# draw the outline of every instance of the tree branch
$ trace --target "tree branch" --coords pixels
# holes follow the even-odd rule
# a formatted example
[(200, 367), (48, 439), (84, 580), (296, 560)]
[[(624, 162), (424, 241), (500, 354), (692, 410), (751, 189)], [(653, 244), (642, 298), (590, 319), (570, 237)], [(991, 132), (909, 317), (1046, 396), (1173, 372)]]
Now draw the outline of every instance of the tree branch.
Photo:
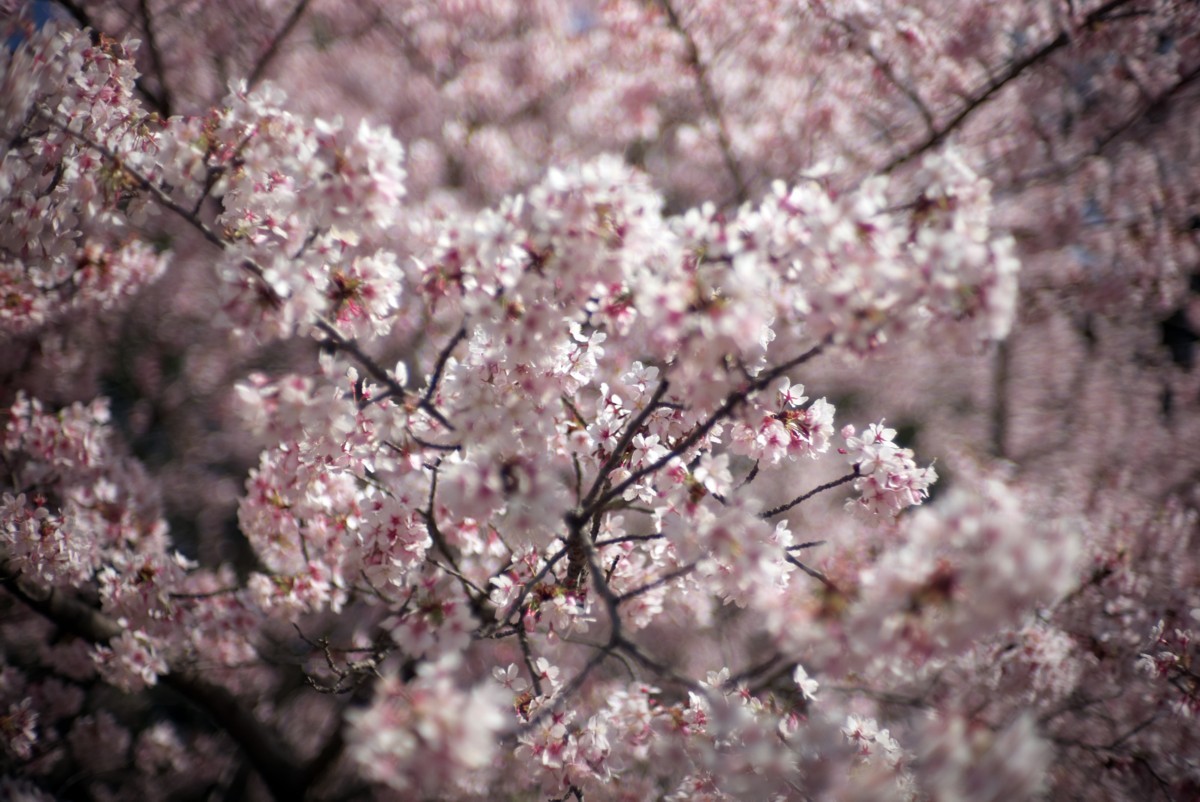
[[(991, 98), (1025, 73), (1030, 68), (1044, 61), (1051, 55), (1071, 43), (1072, 37), (1066, 30), (1028, 55), (1012, 63), (1004, 73), (991, 81), (971, 95), (963, 106), (945, 123), (936, 129), (917, 147), (893, 159), (878, 170), (882, 174), (887, 174), (942, 144), (949, 135), (956, 130)], [(1130, 0), (1111, 0), (1095, 10), (1084, 20), (1083, 27), (1088, 27), (1102, 21), (1114, 10), (1132, 1)]]
[[(601, 493), (612, 470), (616, 468), (635, 436), (639, 433), (651, 414), (659, 408), (659, 403), (669, 388), (669, 382), (664, 378), (659, 384), (649, 402), (626, 426), (612, 452), (600, 469), (590, 490), (580, 506), (584, 510), (591, 511), (598, 497)], [(583, 517), (587, 517), (586, 512)]]
[[(212, 718), (241, 748), (274, 797), (279, 800), (294, 800), (303, 798), (304, 788), (300, 764), (293, 757), (293, 751), (278, 734), (259, 721), (253, 714), (251, 707), (224, 688), (213, 684), (184, 669), (173, 667), (159, 679), (163, 685), (174, 690)], [(0, 584), (34, 611), (64, 631), (93, 643), (106, 644), (123, 632), (122, 627), (102, 613), (56, 589), (44, 590), (25, 580), (6, 557), (0, 563)]]
[(851, 481), (861, 475), (859, 466), (855, 465), (852, 472), (837, 479), (821, 485), (783, 505), (771, 509), (765, 512), (761, 513), (760, 517), (765, 520), (784, 513), (819, 493), (834, 488)]
[(839, 589), (823, 573), (812, 568), (801, 562), (789, 553), (784, 553), (785, 560), (791, 564), (801, 569), (805, 573), (823, 583), (831, 591), (840, 593)]
[(283, 25), (272, 39), (268, 46), (258, 59), (247, 80), (248, 86), (253, 87), (261, 80), (267, 68), (277, 55), (281, 44), (298, 23), (309, 4), (310, 0), (299, 0), (286, 19)]
[(448, 343), (439, 354), (427, 388), (422, 397), (422, 402), (431, 406), (446, 365), (453, 351), (466, 337), (466, 328), (461, 326)]
[[(361, 349), (355, 340), (346, 338), (324, 319), (317, 318), (314, 325), (327, 336), (326, 343), (350, 355), (376, 380), (387, 387), (390, 394), (402, 399), (410, 395), (406, 389), (387, 371)], [(420, 398), (417, 402), (418, 407), (447, 429), (452, 431), (456, 429), (443, 414), (427, 400)]]
[(152, 22), (148, 0), (138, 0), (138, 5), (142, 20), (142, 27), (146, 37), (146, 42), (152, 68), (159, 85), (159, 92), (157, 96), (157, 106), (162, 116), (167, 117), (172, 116), (172, 99), (166, 77), (165, 66)]
[(742, 390), (732, 394), (702, 423), (694, 429), (659, 460), (634, 472), (622, 482), (602, 495), (591, 504), (586, 506), (583, 514), (585, 518), (611, 501), (621, 497), (625, 490), (646, 476), (656, 472), (692, 447), (711, 431), (714, 426), (732, 414), (734, 410), (746, 401), (750, 395), (763, 389), (788, 371), (818, 356), (830, 341), (827, 339), (802, 354), (762, 374)]
[(999, 459), (1007, 459), (1009, 403), (1009, 378), (1012, 359), (1010, 341), (1006, 340), (998, 343), (994, 357), (993, 373), (992, 426), (992, 454)]
[[(79, 24), (81, 28), (90, 29), (92, 33), (91, 38), (94, 43), (99, 40), (99, 30), (81, 3), (70, 0), (57, 0), (58, 4)], [(140, 74), (134, 81), (135, 89), (139, 92), (155, 111), (159, 112), (163, 116), (170, 116), (170, 105), (168, 100), (163, 96), (149, 89)], [(166, 86), (164, 82), (162, 86), (164, 90)]]
[(679, 568), (669, 572), (646, 584), (615, 597), (618, 604), (623, 603), (687, 575), (694, 571), (697, 566), (697, 562), (691, 562)]
[[(92, 140), (73, 130), (47, 111), (39, 109), (38, 117), (48, 124), (80, 142), (84, 145), (97, 151), (114, 163), (126, 175), (133, 179), (139, 187), (150, 192), (161, 206), (174, 213), (199, 232), (205, 239), (223, 250), (228, 249), (228, 243), (201, 220), (190, 210), (175, 201), (158, 185), (124, 162), (120, 155), (103, 144)], [(254, 264), (256, 273), (261, 279), (262, 273), (261, 268)]]
[(725, 116), (710, 79), (707, 68), (700, 57), (698, 46), (690, 33), (683, 25), (670, 0), (659, 0), (667, 16), (669, 27), (684, 40), (687, 51), (688, 62), (695, 73), (697, 85), (706, 111), (713, 120), (717, 127), (718, 144), (727, 170), (730, 174), (735, 186), (735, 206), (745, 202), (748, 197), (748, 188), (740, 166), (733, 154), (733, 148)]

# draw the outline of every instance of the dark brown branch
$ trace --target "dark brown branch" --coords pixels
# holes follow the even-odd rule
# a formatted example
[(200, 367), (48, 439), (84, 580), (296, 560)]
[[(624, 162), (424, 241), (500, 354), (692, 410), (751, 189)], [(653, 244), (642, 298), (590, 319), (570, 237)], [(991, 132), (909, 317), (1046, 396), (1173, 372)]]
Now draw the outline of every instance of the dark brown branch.
[(56, 589), (46, 590), (23, 578), (7, 559), (0, 563), (0, 583), (12, 594), (41, 616), (52, 622), (62, 630), (92, 643), (105, 644), (123, 631), (119, 625), (103, 614), (80, 601), (67, 596)]
[(584, 796), (582, 791), (575, 785), (570, 785), (567, 791), (562, 796), (553, 798), (548, 802), (568, 802), (572, 797), (578, 802), (584, 802)]
[[(327, 337), (326, 343), (352, 356), (374, 379), (387, 387), (390, 394), (400, 398), (408, 396), (408, 391), (387, 371), (361, 349), (357, 342), (342, 335), (330, 324), (323, 319), (318, 318), (314, 323)], [(452, 431), (456, 428), (430, 402), (420, 398), (417, 405), (425, 412), (446, 428)]]
[[(202, 221), (190, 210), (179, 204), (159, 186), (125, 163), (119, 155), (103, 144), (92, 140), (62, 123), (51, 114), (44, 110), (40, 110), (38, 115), (43, 121), (100, 153), (115, 164), (123, 173), (134, 180), (140, 188), (147, 190), (153, 195), (157, 203), (177, 215), (203, 235), (205, 239), (223, 250), (228, 247), (228, 243)], [(261, 278), (262, 269), (255, 265), (257, 275)]]
[(434, 546), (443, 554), (449, 563), (449, 567), (443, 566), (432, 560), (433, 564), (441, 570), (457, 579), (462, 587), (474, 614), (481, 620), (488, 620), (493, 613), (488, 606), (488, 594), (468, 579), (462, 572), (458, 559), (459, 555), (446, 539), (436, 521), (435, 504), (438, 480), (438, 471), (436, 465), (431, 468), (432, 475), (427, 507), (423, 510), (418, 510), (418, 515), (425, 521), (426, 529)]
[(173, 672), (161, 677), (162, 684), (173, 689), (212, 718), (241, 748), (276, 800), (296, 800), (304, 797), (303, 770), (294, 757), (294, 751), (254, 716), (251, 706), (225, 689), (191, 674)]
[[(58, 0), (58, 4), (84, 29), (90, 29), (93, 43), (98, 42), (100, 33), (94, 22), (81, 4), (72, 0)], [(163, 116), (170, 116), (169, 105), (164, 98), (147, 86), (143, 78), (139, 75), (134, 82), (135, 89), (140, 93), (153, 109), (157, 111)]]
[(248, 79), (248, 86), (253, 87), (261, 80), (263, 75), (270, 64), (278, 54), (282, 42), (296, 26), (309, 4), (310, 0), (299, 0), (286, 19), (283, 25), (273, 38), (252, 69)]
[(229, 587), (211, 591), (191, 593), (179, 593), (173, 592), (168, 594), (169, 598), (176, 600), (198, 600), (212, 598), (219, 596), (236, 594), (242, 591), (242, 588), (233, 587)]
[(690, 33), (683, 25), (670, 0), (659, 0), (667, 16), (668, 25), (684, 40), (689, 65), (695, 73), (697, 86), (706, 112), (713, 120), (717, 127), (718, 144), (726, 167), (734, 183), (736, 194), (735, 199), (738, 206), (748, 199), (748, 187), (739, 164), (734, 156), (732, 143), (725, 117), (708, 73), (708, 69), (700, 57), (698, 46)]
[(823, 545), (828, 542), (825, 540), (818, 540), (814, 541), (807, 541), (787, 547), (787, 551), (796, 551)]
[[(990, 99), (1030, 69), (1070, 43), (1073, 37), (1064, 30), (1056, 37), (1024, 57), (1013, 62), (1004, 73), (990, 81), (971, 95), (960, 109), (946, 122), (935, 130), (920, 145), (897, 157), (881, 168), (879, 172), (885, 174), (890, 173), (898, 168), (937, 147)], [(1111, 0), (1094, 11), (1084, 20), (1083, 27), (1091, 26), (1105, 20), (1112, 11), (1132, 1), (1130, 0)]]
[(833, 692), (850, 695), (861, 695), (891, 705), (910, 707), (918, 709), (930, 709), (935, 706), (921, 697), (908, 696), (885, 691), (881, 691), (864, 686), (844, 685), (825, 685), (821, 686)]
[(823, 583), (829, 590), (840, 593), (839, 589), (822, 573), (804, 564), (794, 557), (789, 552), (785, 556), (786, 561), (799, 568), (807, 574), (812, 577)]
[(344, 751), (346, 743), (345, 738), (346, 718), (343, 712), (339, 711), (336, 717), (336, 725), (320, 750), (304, 768), (301, 786), (307, 789), (315, 787), (337, 764)]
[(666, 536), (659, 534), (639, 534), (635, 535), (628, 535), (616, 537), (594, 543), (597, 548), (601, 548), (622, 543), (649, 541), (662, 539)]
[[(222, 687), (212, 684), (188, 671), (172, 667), (169, 673), (159, 678), (163, 685), (174, 690), (212, 718), (241, 748), (274, 797), (280, 800), (302, 799), (304, 790), (299, 763), (294, 760), (292, 751), (277, 734), (256, 719), (249, 706)], [(66, 632), (93, 643), (106, 644), (124, 631), (115, 621), (89, 606), (54, 589), (47, 591), (22, 578), (7, 559), (0, 562), (0, 584), (34, 611)]]
[(1009, 377), (1012, 358), (1009, 341), (1001, 341), (997, 345), (994, 357), (992, 413), (992, 454), (999, 459), (1007, 459), (1007, 437), (1009, 410), (1008, 400), (1009, 394)]
[(598, 496), (602, 493), (610, 473), (617, 467), (634, 438), (639, 433), (651, 414), (659, 408), (659, 403), (669, 387), (668, 381), (664, 378), (659, 384), (649, 402), (626, 426), (612, 452), (600, 469), (590, 490), (581, 505), (584, 510), (591, 510)]
[(532, 687), (535, 694), (539, 697), (544, 696), (544, 691), (540, 677), (535, 667), (527, 635), (523, 627), (518, 626), (516, 630), (517, 639), (521, 649), (523, 658), (526, 668), (530, 675)]
[(59, 0), (59, 5), (62, 6), (81, 27), (88, 28), (95, 30), (95, 26), (90, 17), (80, 4), (71, 0)]
[(646, 584), (622, 594), (616, 598), (617, 603), (623, 603), (687, 575), (694, 571), (697, 566), (697, 562), (691, 562), (679, 568), (669, 572)]
[(859, 466), (855, 465), (851, 473), (821, 485), (796, 498), (791, 501), (762, 513), (760, 517), (765, 520), (776, 516), (788, 511), (819, 493), (832, 489), (849, 482), (860, 476)]
[(429, 384), (422, 397), (423, 403), (431, 406), (446, 365), (453, 351), (466, 337), (466, 327), (458, 328), (458, 330), (438, 356)]
[(596, 548), (594, 544), (600, 523), (600, 516), (596, 515), (593, 519), (591, 537), (581, 537), (582, 548), (586, 555), (587, 568), (589, 569), (595, 591), (604, 603), (610, 618), (610, 644), (615, 644), (621, 636), (621, 622), (619, 614), (619, 599), (613, 592), (599, 562)]
[(683, 675), (675, 671), (665, 664), (650, 657), (636, 644), (622, 637), (616, 641), (615, 646), (637, 661), (662, 677), (670, 680), (696, 693), (712, 703), (713, 697), (711, 690), (692, 678)]
[(621, 497), (625, 490), (646, 476), (656, 472), (684, 453), (702, 439), (715, 425), (728, 417), (754, 393), (760, 391), (788, 371), (814, 358), (822, 352), (827, 344), (826, 340), (798, 356), (762, 374), (742, 390), (732, 394), (702, 423), (695, 428), (659, 460), (634, 472), (623, 481), (602, 495), (591, 504), (585, 506), (583, 514), (585, 518), (612, 500)]
[[(430, 442), (410, 432), (407, 435), (411, 440), (423, 448), (435, 451), (450, 452), (459, 451), (463, 450), (461, 444), (439, 444)], [(392, 443), (387, 443), (388, 446), (400, 453), (404, 453), (402, 449)]]
[[(523, 585), (520, 593), (503, 615), (497, 618), (497, 623), (501, 624), (509, 621), (512, 616), (520, 611), (533, 588), (545, 578), (557, 563), (567, 556), (568, 550), (564, 547), (549, 558), (541, 569)], [(515, 625), (520, 626), (519, 622)]]
[(172, 100), (160, 47), (155, 33), (148, 2), (147, 0), (138, 0), (139, 11), (142, 19), (142, 27), (146, 37), (146, 42), (152, 69), (159, 86), (157, 101), (158, 110), (163, 117), (168, 117), (172, 115)]

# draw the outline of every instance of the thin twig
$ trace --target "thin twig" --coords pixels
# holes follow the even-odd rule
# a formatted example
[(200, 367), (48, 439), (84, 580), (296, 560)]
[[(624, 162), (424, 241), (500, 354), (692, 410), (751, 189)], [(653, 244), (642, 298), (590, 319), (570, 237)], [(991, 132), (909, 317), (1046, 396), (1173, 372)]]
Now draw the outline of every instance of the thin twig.
[(855, 465), (852, 472), (844, 476), (821, 485), (796, 498), (791, 501), (762, 513), (760, 517), (765, 520), (786, 512), (821, 492), (835, 488), (861, 476), (859, 466)]
[(547, 703), (538, 708), (511, 736), (517, 737), (530, 731), (544, 718), (558, 709), (581, 688), (589, 675), (613, 650), (616, 646), (608, 645), (599, 650), (585, 665), (575, 677), (570, 681)]
[(451, 355), (456, 346), (465, 339), (467, 330), (463, 327), (459, 329), (439, 354), (435, 364), (435, 368), (428, 385), (422, 397), (422, 403), (432, 405), (442, 374)]
[(294, 28), (307, 8), (310, 0), (299, 0), (286, 19), (283, 25), (273, 38), (266, 49), (260, 56), (248, 79), (248, 86), (253, 87), (260, 81), (267, 68), (277, 55), (282, 42)]
[(752, 393), (760, 391), (788, 371), (814, 358), (822, 352), (828, 343), (827, 339), (800, 355), (762, 374), (746, 388), (729, 396), (721, 406), (657, 461), (634, 472), (628, 477), (585, 508), (584, 513), (585, 517), (614, 499), (621, 497), (625, 490), (646, 476), (656, 472), (684, 453), (702, 439), (720, 422), (731, 415)]
[(1006, 192), (1019, 192), (1045, 182), (1058, 182), (1073, 175), (1092, 159), (1102, 156), (1111, 146), (1148, 117), (1166, 108), (1175, 95), (1188, 87), (1200, 77), (1200, 62), (1189, 70), (1181, 74), (1180, 78), (1165, 91), (1137, 110), (1110, 130), (1087, 151), (1074, 157), (1067, 162), (1022, 176), (1020, 180), (1003, 187)]
[(425, 520), (426, 528), (431, 540), (435, 546), (447, 558), (457, 575), (461, 576), (461, 570), (457, 559), (457, 555), (446, 540), (437, 523), (435, 513), (435, 502), (438, 483), (438, 465), (435, 464), (431, 471), (431, 479), (427, 505), (425, 510), (419, 510), (418, 514)]
[(817, 540), (815, 541), (809, 541), (793, 545), (788, 547), (786, 551), (795, 551), (827, 544), (827, 540)]
[(616, 600), (618, 604), (623, 603), (687, 575), (694, 571), (697, 566), (697, 562), (693, 561), (658, 578), (646, 584), (617, 596)]
[(567, 555), (567, 548), (563, 547), (548, 559), (543, 567), (523, 585), (519, 594), (503, 615), (497, 618), (497, 623), (507, 623), (513, 615), (521, 610), (527, 597), (534, 587), (544, 579), (561, 559)]
[[(649, 402), (626, 426), (613, 450), (598, 472), (595, 480), (590, 490), (580, 506), (585, 510), (591, 511), (596, 499), (600, 495), (611, 472), (620, 464), (625, 452), (651, 415), (658, 409), (659, 403), (669, 388), (669, 382), (664, 378), (659, 384)], [(585, 513), (584, 518), (589, 516)]]
[[(95, 22), (83, 8), (83, 4), (69, 0), (58, 0), (58, 5), (62, 7), (81, 27), (92, 31), (91, 38), (94, 43), (98, 42), (101, 34)], [(154, 92), (147, 86), (143, 76), (139, 75), (134, 81), (135, 89), (141, 94), (154, 110), (158, 111), (163, 116), (170, 116), (170, 110), (169, 105), (159, 93)]]
[[(930, 135), (936, 132), (934, 116), (915, 88), (902, 82), (889, 63), (878, 54), (868, 42), (864, 47), (864, 51), (882, 75), (890, 81), (913, 105), (921, 116)], [(850, 23), (840, 19), (835, 21), (851, 36), (857, 35), (858, 31), (853, 28)]]
[(637, 534), (633, 535), (626, 535), (612, 538), (605, 540), (595, 542), (596, 548), (601, 548), (622, 543), (631, 542), (642, 542), (662, 539), (666, 536), (659, 534)]
[[(315, 321), (315, 326), (327, 336), (326, 342), (351, 356), (375, 379), (386, 386), (392, 395), (403, 398), (411, 395), (392, 375), (362, 350), (355, 340), (346, 338), (324, 319), (318, 317)], [(456, 429), (435, 406), (423, 399), (418, 399), (418, 407), (447, 429), (452, 431)]]
[(750, 471), (740, 484), (739, 489), (743, 488), (751, 484), (758, 475), (760, 470), (760, 461), (756, 459)]
[(139, 11), (142, 18), (143, 26), (152, 69), (159, 84), (158, 107), (163, 117), (170, 117), (172, 113), (172, 102), (170, 90), (167, 82), (165, 68), (160, 47), (155, 33), (147, 0), (138, 0)]
[(527, 635), (523, 627), (517, 626), (516, 633), (525, 665), (531, 677), (532, 687), (538, 697), (544, 696), (544, 692), (540, 677), (535, 668)]
[[(176, 214), (198, 231), (210, 242), (223, 250), (228, 247), (228, 243), (189, 210), (176, 202), (159, 186), (130, 166), (115, 152), (103, 144), (90, 139), (79, 132), (74, 131), (45, 110), (39, 109), (38, 117), (50, 125), (100, 153), (117, 165), (122, 172), (134, 180), (140, 187), (149, 191), (160, 205)], [(263, 271), (259, 267), (256, 274), (261, 277)]]
[(822, 573), (804, 564), (790, 554), (785, 554), (785, 560), (795, 566), (799, 568), (807, 574), (823, 583), (826, 587), (832, 591), (840, 593), (839, 589)]
[[(964, 105), (950, 119), (937, 129), (918, 146), (893, 159), (878, 171), (883, 174), (889, 173), (938, 146), (991, 98), (1030, 69), (1070, 43), (1073, 37), (1064, 30), (1056, 37), (1028, 55), (1012, 63), (1003, 74), (993, 79), (970, 96)], [(1130, 0), (1111, 0), (1089, 14), (1082, 27), (1091, 26), (1103, 20), (1112, 11), (1132, 1)]]
[(716, 124), (718, 143), (725, 165), (734, 183), (736, 193), (735, 198), (735, 206), (744, 203), (748, 197), (748, 188), (740, 166), (733, 154), (732, 143), (726, 119), (712, 83), (706, 66), (700, 57), (698, 46), (691, 34), (683, 25), (670, 0), (659, 0), (666, 14), (669, 26), (684, 40), (689, 64), (695, 73), (697, 86), (706, 111)]

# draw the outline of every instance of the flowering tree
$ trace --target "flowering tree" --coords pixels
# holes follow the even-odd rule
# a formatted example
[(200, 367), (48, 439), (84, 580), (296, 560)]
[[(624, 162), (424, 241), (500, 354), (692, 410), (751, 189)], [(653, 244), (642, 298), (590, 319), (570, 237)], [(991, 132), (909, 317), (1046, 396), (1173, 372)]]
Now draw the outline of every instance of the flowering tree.
[(661, 2), (134, 3), (6, 3), (0, 79), (0, 358), (5, 416), (0, 534), (3, 790), (15, 798), (345, 798), (654, 799), (1135, 797), (1187, 798), (1200, 788), (1197, 729), (1196, 397), (1189, 349), (1196, 336), (1200, 10), (1186, 2), (889, 4)]

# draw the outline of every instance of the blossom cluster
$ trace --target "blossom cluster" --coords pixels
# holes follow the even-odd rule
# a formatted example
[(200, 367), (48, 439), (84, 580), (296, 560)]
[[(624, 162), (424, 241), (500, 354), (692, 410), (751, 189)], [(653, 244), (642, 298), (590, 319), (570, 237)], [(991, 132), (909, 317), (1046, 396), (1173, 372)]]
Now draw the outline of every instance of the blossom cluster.
[[(911, 84), (973, 103), (968, 78), (996, 82), (979, 102), (1005, 89), (1000, 71), (973, 67), (958, 79), (931, 72), (911, 54), (932, 47), (956, 64), (995, 55), (993, 43), (945, 33), (921, 2), (885, 21), (869, 8), (757, 6), (743, 29), (721, 3), (650, 3), (396, 5), (370, 20), (397, 33), (421, 76), (396, 89), (458, 110), (432, 126), (423, 107), (397, 126), (312, 117), (258, 74), (307, 9), (301, 3), (256, 66), (206, 102), (170, 93), (178, 31), (143, 18), (146, 45), (74, 29), (66, 18), (25, 24), (0, 61), (0, 336), (52, 365), (50, 341), (80, 318), (110, 321), (111, 342), (137, 342), (114, 322), (148, 296), (164, 306), (146, 314), (196, 334), (183, 374), (221, 388), (204, 432), (237, 432), (231, 455), (137, 438), (135, 421), (168, 414), (183, 380), (163, 379), (161, 398), (131, 401), (125, 374), (109, 366), (103, 398), (77, 403), (18, 389), (1, 399), (0, 562), (5, 598), (23, 610), (0, 628), (0, 649), (24, 656), (0, 672), (1, 765), (50, 787), (67, 772), (88, 771), (95, 798), (140, 791), (169, 797), (186, 778), (232, 794), (233, 748), (274, 798), (361, 794), (364, 781), (403, 797), (604, 799), (1023, 798), (1082, 783), (1049, 752), (1084, 753), (1178, 791), (1200, 780), (1186, 753), (1196, 731), (1194, 514), (1172, 505), (1151, 516), (1128, 494), (1095, 511), (1116, 478), (1077, 471), (1051, 488), (954, 446), (935, 472), (920, 441), (879, 419), (920, 377), (899, 375), (884, 400), (858, 397), (829, 373), (895, 372), (904, 348), (999, 354), (1018, 314), (1018, 240), (995, 224), (1015, 183), (993, 181), (968, 126), (962, 148), (944, 147), (954, 106), (929, 105)], [(925, 127), (882, 122), (872, 135), (824, 99), (800, 127), (795, 81), (778, 98), (754, 89), (766, 55), (809, 29), (817, 56), (845, 47), (871, 59), (882, 118), (907, 103)], [(235, 463), (247, 454), (227, 542), (197, 544), (158, 493), (158, 462)], [(146, 724), (149, 685), (197, 705), (223, 732), (219, 740), (183, 716)], [(1022, 37), (1054, 30), (1050, 12), (1015, 13), (1003, 25), (968, 3), (1026, 59)], [(998, 454), (1043, 423), (1029, 423), (1006, 440), (1008, 390), (997, 380), (993, 421)], [(1059, 17), (1080, 38), (1113, 20), (1091, 7)], [(209, 299), (163, 300), (183, 274), (203, 273)], [(867, 155), (858, 160), (812, 140), (830, 132), (854, 133)], [(160, 15), (230, 32), (185, 3)], [(130, 699), (133, 712), (101, 710), (103, 686)], [(316, 40), (362, 13), (343, 8), (346, 18), (313, 21)], [(747, 109), (756, 95), (785, 122), (771, 126)], [(1100, 742), (1081, 736), (1092, 710), (1107, 728)], [(778, 64), (782, 75), (816, 67), (800, 54)], [(170, 376), (168, 354), (131, 370)], [(1144, 91), (1175, 86), (1148, 71)]]
[(463, 691), (453, 677), (456, 658), (422, 664), (413, 680), (405, 682), (392, 675), (385, 676), (375, 687), (375, 699), (368, 709), (349, 714), (352, 731), (351, 755), (366, 771), (370, 778), (403, 792), (443, 795), (468, 791), (483, 792), (497, 746), (497, 737), (505, 724), (498, 689), (488, 684)]

